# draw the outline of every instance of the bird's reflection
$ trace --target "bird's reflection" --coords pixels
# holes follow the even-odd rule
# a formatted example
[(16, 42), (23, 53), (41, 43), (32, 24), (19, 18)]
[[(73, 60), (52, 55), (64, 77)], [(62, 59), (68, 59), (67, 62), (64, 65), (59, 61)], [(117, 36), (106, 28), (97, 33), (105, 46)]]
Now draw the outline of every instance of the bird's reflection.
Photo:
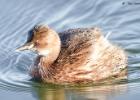
[(56, 87), (52, 89), (51, 87), (51, 89), (47, 87), (35, 87), (33, 88), (34, 94), (38, 99), (39, 100), (114, 100), (112, 99), (126, 92), (127, 90), (127, 84), (122, 84), (124, 85), (112, 85), (101, 86), (85, 87)]

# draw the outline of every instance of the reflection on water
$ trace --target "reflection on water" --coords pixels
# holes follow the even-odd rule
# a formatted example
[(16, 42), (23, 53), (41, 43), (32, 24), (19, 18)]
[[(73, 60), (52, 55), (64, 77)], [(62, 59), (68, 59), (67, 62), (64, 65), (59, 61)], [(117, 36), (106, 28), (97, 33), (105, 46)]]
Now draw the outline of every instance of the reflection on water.
[(34, 87), (35, 94), (32, 95), (39, 98), (39, 100), (67, 100), (65, 99), (72, 100), (107, 100), (111, 99), (111, 98), (121, 94), (124, 94), (127, 90), (127, 85), (110, 85), (112, 86), (108, 86), (92, 87), (84, 87), (76, 88), (78, 87), (72, 88), (58, 88), (54, 90), (52, 89), (45, 88), (41, 87), (43, 88), (38, 88)]
[[(128, 91), (127, 87), (128, 83), (133, 84), (134, 82), (139, 83), (140, 81), (140, 43), (139, 39), (140, 35), (140, 16), (140, 4), (135, 5), (136, 1), (135, 0), (131, 0), (132, 5), (128, 4), (129, 0), (94, 0), (58, 0), (40, 0), (0, 0), (0, 58), (0, 87), (3, 92), (0, 91), (0, 96), (5, 100), (10, 100), (13, 96), (13, 100), (18, 97), (21, 100), (25, 100), (24, 96), (27, 97), (26, 100), (54, 100), (62, 100), (66, 99), (71, 100), (86, 100), (84, 99), (91, 100), (114, 100), (115, 96), (120, 98), (118, 100), (125, 98), (129, 99), (129, 97), (134, 98), (140, 97), (139, 95), (134, 95), (140, 93), (137, 91), (140, 91), (139, 84), (132, 87)], [(125, 50), (128, 55), (128, 80), (125, 84), (120, 86), (116, 85), (106, 86), (96, 86), (98, 87), (89, 86), (85, 88), (77, 89), (77, 87), (69, 88), (64, 87), (58, 88), (53, 88), (49, 86), (42, 88), (42, 85), (37, 83), (37, 87), (31, 84), (36, 84), (29, 79), (32, 78), (28, 75), (28, 71), (29, 67), (33, 62), (33, 60), (36, 55), (30, 52), (19, 53), (15, 52), (15, 49), (26, 41), (25, 38), (27, 38), (27, 33), (33, 26), (40, 22), (45, 22), (54, 29), (59, 32), (69, 28), (86, 27), (96, 26), (101, 28), (104, 33), (102, 34), (105, 35), (109, 32), (113, 33), (108, 38), (111, 42), (115, 43), (125, 49)], [(125, 95), (122, 98), (121, 94)]]

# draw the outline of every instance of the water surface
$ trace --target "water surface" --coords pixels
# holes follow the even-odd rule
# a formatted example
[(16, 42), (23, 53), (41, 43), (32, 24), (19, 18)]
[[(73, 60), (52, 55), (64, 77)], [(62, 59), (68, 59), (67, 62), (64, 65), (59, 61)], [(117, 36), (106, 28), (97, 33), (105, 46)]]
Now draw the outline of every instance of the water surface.
[[(3, 100), (65, 100), (125, 100), (123, 99), (131, 100), (133, 99), (138, 100), (140, 91), (140, 43), (140, 27), (140, 2), (133, 0), (115, 0), (117, 1), (111, 0), (53, 0), (0, 0), (0, 62), (0, 98)], [(122, 84), (105, 85), (97, 86), (75, 87), (63, 87), (59, 86), (42, 84), (31, 81), (28, 72), (29, 67), (33, 60), (36, 55), (31, 52), (25, 52), (19, 53), (15, 52), (15, 49), (26, 41), (27, 36), (27, 32), (35, 25), (40, 22), (44, 22), (54, 29), (58, 32), (71, 28), (87, 27), (96, 26), (101, 28), (105, 37), (108, 32), (111, 32), (111, 35), (107, 38), (112, 42), (123, 48), (126, 52), (128, 56), (128, 81)]]

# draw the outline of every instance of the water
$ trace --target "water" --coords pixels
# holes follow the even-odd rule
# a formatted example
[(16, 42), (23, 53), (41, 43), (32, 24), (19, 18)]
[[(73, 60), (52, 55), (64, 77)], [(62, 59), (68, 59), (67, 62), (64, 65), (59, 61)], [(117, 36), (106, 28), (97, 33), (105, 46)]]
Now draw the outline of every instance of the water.
[[(140, 96), (140, 60), (140, 39), (139, 41), (140, 33), (139, 35), (140, 29), (140, 1), (130, 0), (94, 0), (33, 0), (0, 0), (0, 58), (0, 98), (3, 100), (66, 100), (64, 99), (71, 100), (123, 100), (125, 99), (130, 100), (134, 99), (139, 100)], [(104, 36), (109, 32), (111, 32), (111, 34), (108, 38), (110, 41), (124, 48), (128, 56), (128, 81), (123, 84), (104, 85), (98, 86), (76, 87), (70, 87), (66, 86), (64, 87), (52, 85), (47, 85), (34, 82), (30, 81), (30, 77), (28, 74), (28, 70), (29, 66), (33, 61), (33, 59), (36, 55), (30, 52), (25, 52), (19, 53), (15, 52), (15, 49), (26, 41), (27, 33), (36, 23), (44, 22), (54, 29), (59, 32), (71, 28), (96, 26), (101, 28)]]

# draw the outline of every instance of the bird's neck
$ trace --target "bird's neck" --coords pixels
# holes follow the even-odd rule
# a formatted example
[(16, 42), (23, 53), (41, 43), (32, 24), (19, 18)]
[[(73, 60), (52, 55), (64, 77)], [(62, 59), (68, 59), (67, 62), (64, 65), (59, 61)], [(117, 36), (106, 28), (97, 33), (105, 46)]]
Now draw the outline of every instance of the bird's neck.
[(41, 56), (40, 61), (41, 64), (43, 64), (43, 67), (50, 67), (58, 57), (60, 50), (59, 52), (56, 48), (56, 50), (53, 51), (53, 50), (46, 55), (45, 56)]
[(54, 34), (53, 38), (54, 37), (53, 41), (51, 41), (51, 43), (47, 49), (45, 49), (49, 52), (48, 53), (47, 55), (42, 55), (40, 58), (39, 66), (41, 70), (40, 73), (42, 77), (48, 78), (50, 75), (51, 77), (51, 75), (55, 69), (54, 69), (52, 65), (57, 58), (58, 58), (61, 48), (61, 42), (59, 37), (58, 34)]
[(61, 43), (59, 35), (55, 32), (51, 32), (53, 33), (49, 35), (49, 43), (47, 44), (47, 48), (43, 50), (47, 52), (47, 54), (42, 56), (42, 60), (43, 58), (42, 62), (52, 64), (57, 58), (60, 52), (61, 48)]

